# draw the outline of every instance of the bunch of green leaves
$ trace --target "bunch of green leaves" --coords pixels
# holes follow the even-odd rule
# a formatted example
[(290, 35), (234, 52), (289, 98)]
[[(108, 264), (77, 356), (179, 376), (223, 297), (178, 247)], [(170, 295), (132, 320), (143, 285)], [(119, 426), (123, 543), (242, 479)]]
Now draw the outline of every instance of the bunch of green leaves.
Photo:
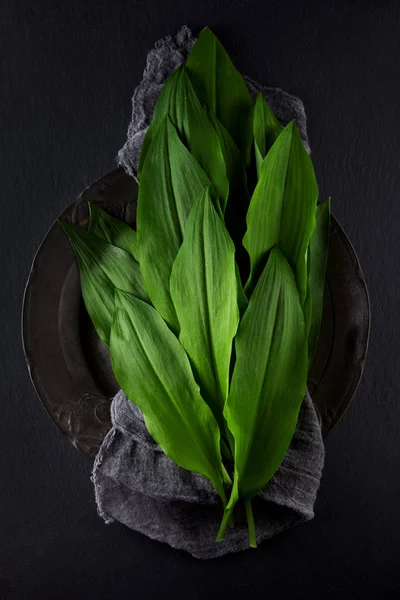
[[(138, 171), (139, 188), (136, 231), (92, 204), (88, 232), (67, 222), (60, 222), (69, 238), (79, 264), (83, 299), (98, 334), (109, 348), (115, 377), (130, 400), (142, 410), (148, 430), (163, 451), (180, 466), (208, 477), (219, 495), (224, 509), (217, 539), (222, 539), (239, 500), (245, 501), (251, 547), (257, 545), (251, 502), (277, 471), (292, 440), (320, 330), (328, 242), (330, 199), (317, 206), (318, 190), (313, 167), (294, 122), (280, 124), (261, 94), (254, 104), (245, 82), (216, 37), (207, 27), (202, 31), (187, 60), (165, 83), (143, 144)], [(235, 218), (245, 213), (243, 240), (236, 235)], [(238, 263), (245, 250), (249, 264)], [(252, 172), (256, 179), (256, 186), (247, 184)]]

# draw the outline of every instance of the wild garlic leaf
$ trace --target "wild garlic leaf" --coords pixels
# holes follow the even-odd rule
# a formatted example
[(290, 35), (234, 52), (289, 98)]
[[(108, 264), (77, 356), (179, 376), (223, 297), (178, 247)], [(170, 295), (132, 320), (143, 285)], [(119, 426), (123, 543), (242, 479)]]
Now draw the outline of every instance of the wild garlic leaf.
[(66, 221), (58, 221), (68, 237), (75, 254), (79, 267), (82, 293), (87, 311), (100, 338), (108, 345), (110, 333), (112, 316), (114, 308), (114, 295), (116, 287), (148, 302), (148, 295), (144, 286), (138, 263), (132, 256), (123, 250), (80, 228)]
[(201, 193), (194, 205), (187, 221), (183, 242), (172, 269), (170, 285), (172, 297), (180, 326), (179, 340), (189, 356), (196, 380), (200, 385), (202, 395), (210, 407), (222, 430), (224, 426), (223, 409), (228, 393), (229, 373), (232, 349), (232, 341), (236, 333), (239, 318), (235, 264), (235, 247), (223, 223), (214, 209), (207, 186)]
[[(236, 260), (242, 269), (242, 273), (248, 275), (248, 257), (243, 248), (242, 241), (245, 231), (245, 217), (250, 201), (247, 183), (247, 178), (246, 169), (243, 156), (233, 139), (227, 130), (218, 119), (207, 104), (203, 104), (208, 116), (208, 117), (218, 136), (224, 158), (229, 185), (229, 196), (227, 202), (221, 205), (222, 210), (225, 214), (224, 218), (226, 226), (236, 248)], [(239, 300), (247, 302), (242, 294)]]
[(177, 132), (167, 116), (153, 139), (142, 174), (139, 190), (137, 213), (137, 229), (139, 260), (144, 281), (152, 302), (161, 315), (175, 332), (180, 330), (170, 293), (170, 279), (172, 267), (182, 242), (187, 219), (195, 201), (204, 187), (210, 184), (209, 179), (179, 138)]
[(121, 220), (114, 217), (94, 203), (88, 202), (90, 219), (88, 232), (99, 237), (113, 245), (124, 250), (133, 256), (136, 261), (138, 260), (137, 243), (137, 234), (130, 226)]
[(308, 275), (308, 285), (307, 294), (304, 307), (304, 312), (306, 316), (306, 330), (308, 334), (308, 345), (309, 367), (311, 367), (315, 352), (319, 336), (321, 326), (323, 306), (323, 299), (325, 279), (329, 242), (330, 216), (330, 198), (327, 198), (325, 201), (317, 206), (316, 215), (316, 226), (309, 243), (307, 255)]
[(307, 372), (307, 347), (304, 318), (294, 275), (282, 252), (276, 246), (271, 252), (265, 268), (249, 301), (248, 307), (240, 323), (235, 342), (236, 360), (229, 395), (225, 407), (224, 414), (235, 441), (235, 469), (233, 489), (219, 534), (221, 539), (233, 508), (239, 497), (249, 501), (266, 485), (281, 464), (291, 441), (297, 421), (299, 410), (306, 390)]
[(155, 109), (151, 128), (146, 135), (146, 142), (141, 152), (141, 178), (143, 174), (145, 162), (144, 154), (148, 153), (151, 142), (166, 116), (169, 115), (178, 132), (180, 138), (207, 175), (213, 185), (221, 204), (226, 204), (229, 188), (224, 159), (218, 137), (207, 117), (196, 95), (185, 68), (181, 67), (166, 84), (167, 90), (157, 102)]
[(249, 164), (252, 138), (251, 126), (253, 102), (245, 81), (243, 77), (235, 67), (221, 43), (207, 26), (202, 31), (188, 56), (186, 63), (186, 68), (197, 95), (201, 103), (206, 102), (217, 117), (233, 138), (245, 159), (246, 164)]
[(244, 290), (238, 265), (235, 262), (235, 268), (237, 283), (237, 292), (238, 302), (239, 314), (241, 318), (248, 306), (248, 300)]
[[(249, 197), (247, 185), (246, 169), (243, 157), (236, 144), (226, 128), (222, 124), (207, 104), (205, 104), (205, 110), (208, 118), (214, 129), (217, 134), (220, 144), (226, 167), (226, 173), (229, 184), (229, 203), (234, 211), (239, 203), (247, 207), (249, 203)], [(222, 212), (225, 212), (227, 202), (221, 204)]]
[(259, 180), (252, 197), (247, 215), (247, 230), (242, 243), (250, 255), (251, 271), (245, 290), (249, 296), (253, 290), (266, 258), (268, 252), (274, 245), (278, 244), (293, 270), (295, 274), (302, 305), (305, 299), (307, 286), (306, 250), (315, 225), (315, 213), (318, 196), (318, 188), (312, 163), (305, 149), (294, 121), (292, 121), (283, 130), (267, 154), (262, 164)]
[(210, 409), (200, 395), (199, 388), (194, 379), (187, 355), (177, 339), (154, 308), (129, 294), (116, 290), (115, 307), (110, 339), (110, 352), (113, 369), (119, 384), (129, 399), (139, 407), (143, 414), (148, 431), (166, 454), (178, 465), (188, 470), (200, 473), (209, 479), (224, 501), (223, 480), (228, 478), (223, 466), (220, 449), (220, 435), (217, 423)]
[(170, 106), (174, 101), (176, 93), (177, 80), (180, 76), (180, 69), (171, 74), (163, 86), (156, 102), (151, 122), (144, 137), (140, 154), (137, 175), (140, 182), (146, 156), (151, 144), (151, 142), (158, 128), (168, 114), (169, 114)]
[(284, 128), (273, 113), (261, 92), (257, 96), (254, 110), (253, 123), (253, 132), (255, 147), (256, 166), (258, 178), (259, 178), (262, 163), (268, 151), (271, 147)]

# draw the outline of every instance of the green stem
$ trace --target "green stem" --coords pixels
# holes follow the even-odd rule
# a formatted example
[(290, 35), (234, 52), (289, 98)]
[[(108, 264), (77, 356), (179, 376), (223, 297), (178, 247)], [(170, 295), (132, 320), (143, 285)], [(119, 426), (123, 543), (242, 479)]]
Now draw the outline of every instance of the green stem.
[(225, 419), (223, 419), (222, 423), (219, 423), (220, 427), (221, 435), (220, 440), (222, 452), (224, 453), (229, 462), (234, 463), (234, 438), (228, 427), (227, 423)]
[(224, 464), (222, 463), (223, 480), (225, 484), (232, 485), (232, 481), (227, 470), (226, 469)]
[[(224, 510), (226, 509), (227, 505), (227, 500), (225, 492), (223, 485), (221, 485), (219, 490), (218, 492), (222, 501)], [(222, 464), (223, 471), (224, 475), (224, 482), (230, 484), (232, 484), (231, 478), (230, 478), (228, 473), (226, 470), (224, 465)], [(230, 528), (233, 528), (234, 524), (233, 515), (229, 520), (228, 524)]]
[(224, 488), (223, 489), (223, 485), (222, 485), (220, 486), (219, 487), (218, 492), (222, 502), (225, 511), (227, 504), (227, 500)]
[(216, 541), (222, 541), (224, 537), (227, 528), (231, 521), (234, 505), (233, 505), (226, 509), (225, 509), (223, 518), (217, 536)]
[(253, 514), (251, 500), (245, 500), (246, 515), (247, 519), (248, 527), (249, 539), (249, 543), (250, 547), (255, 548), (257, 547), (255, 527)]

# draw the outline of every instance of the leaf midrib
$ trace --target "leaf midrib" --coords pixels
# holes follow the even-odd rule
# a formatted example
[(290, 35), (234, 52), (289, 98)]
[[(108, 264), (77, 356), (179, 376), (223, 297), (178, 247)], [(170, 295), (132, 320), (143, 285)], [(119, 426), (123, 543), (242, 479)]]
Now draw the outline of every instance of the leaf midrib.
[[(261, 399), (265, 383), (270, 360), (271, 350), (277, 334), (276, 315), (278, 310), (278, 306), (281, 300), (280, 298), (282, 281), (280, 284), (280, 288), (279, 293), (274, 312), (273, 331), (272, 329), (271, 341), (269, 345), (268, 353), (263, 371), (262, 378), (262, 383), (259, 389), (260, 391), (258, 396), (259, 400)], [(250, 439), (253, 440), (255, 431), (259, 422), (259, 417), (261, 404), (261, 400), (257, 403), (255, 417), (252, 422)], [(248, 445), (244, 454), (243, 467), (243, 472), (245, 472), (252, 446), (251, 442)]]
[[(165, 383), (162, 376), (161, 378), (158, 370), (150, 358), (142, 337), (140, 333), (140, 328), (137, 328), (134, 322), (128, 314), (129, 319), (134, 330), (143, 352), (150, 367), (154, 372), (157, 378), (160, 382), (167, 396), (179, 414), (183, 423), (188, 423), (181, 408), (180, 402), (177, 402)], [(200, 438), (196, 435), (191, 427), (185, 427), (186, 432), (187, 432), (195, 445), (200, 448), (208, 466), (211, 467), (211, 474), (215, 470), (206, 453), (204, 453), (203, 444)]]
[(202, 238), (203, 242), (201, 246), (203, 263), (205, 265), (204, 272), (204, 283), (206, 291), (206, 303), (207, 307), (206, 314), (207, 319), (206, 320), (211, 347), (212, 363), (214, 378), (220, 402), (221, 408), (222, 410), (225, 401), (222, 392), (219, 380), (219, 375), (217, 367), (217, 362), (215, 353), (214, 338), (211, 325), (210, 314), (211, 299), (210, 299), (208, 282), (209, 278), (206, 257), (207, 250), (204, 243), (205, 237), (205, 219), (203, 215), (203, 234)]

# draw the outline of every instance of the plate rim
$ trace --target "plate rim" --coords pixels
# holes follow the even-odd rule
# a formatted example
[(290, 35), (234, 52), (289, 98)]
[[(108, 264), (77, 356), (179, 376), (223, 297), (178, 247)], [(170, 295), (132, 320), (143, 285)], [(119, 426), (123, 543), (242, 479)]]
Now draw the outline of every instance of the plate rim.
[[(68, 205), (58, 218), (48, 229), (34, 255), (30, 266), (23, 294), (20, 328), (23, 351), (29, 374), (31, 380), (37, 396), (54, 425), (80, 450), (90, 458), (94, 458), (93, 452), (79, 445), (69, 434), (69, 430), (61, 425), (60, 421), (55, 419), (45, 399), (47, 395), (45, 389), (40, 386), (36, 371), (32, 364), (32, 350), (29, 346), (29, 328), (32, 316), (29, 310), (29, 295), (35, 283), (35, 271), (38, 267), (37, 262), (49, 241), (48, 238), (57, 226), (57, 221), (78, 206), (80, 202), (84, 201), (85, 195), (107, 182), (120, 176), (127, 177), (137, 184), (134, 179), (125, 172), (121, 166), (99, 178), (84, 189), (73, 202)], [(358, 284), (362, 292), (366, 306), (366, 327), (364, 333), (363, 353), (358, 362), (359, 367), (352, 381), (345, 401), (341, 403), (335, 419), (333, 425), (323, 432), (325, 438), (333, 431), (341, 420), (351, 404), (360, 384), (364, 370), (369, 345), (371, 324), (371, 305), (368, 289), (358, 256), (352, 243), (338, 220), (332, 214), (332, 226), (337, 228), (340, 234), (341, 242), (345, 245), (349, 256), (357, 264), (358, 276)], [(109, 429), (110, 421), (104, 425)], [(102, 396), (102, 391), (98, 390)]]

